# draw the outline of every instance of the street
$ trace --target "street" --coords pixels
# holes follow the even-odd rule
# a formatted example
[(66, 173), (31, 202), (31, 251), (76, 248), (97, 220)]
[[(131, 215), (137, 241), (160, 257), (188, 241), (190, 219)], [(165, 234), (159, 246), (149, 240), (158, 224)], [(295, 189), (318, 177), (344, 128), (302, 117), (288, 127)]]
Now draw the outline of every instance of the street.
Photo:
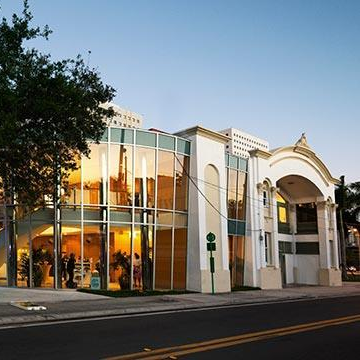
[(129, 354), (128, 359), (146, 358), (151, 359), (181, 358), (192, 359), (216, 359), (220, 357), (228, 359), (250, 358), (257, 359), (340, 359), (358, 359), (360, 332), (360, 296), (288, 302), (262, 305), (228, 307), (210, 310), (183, 311), (170, 313), (111, 318), (103, 320), (82, 320), (71, 322), (39, 324), (35, 326), (30, 326), (0, 329), (0, 359), (102, 359), (107, 358), (122, 359), (124, 355)]

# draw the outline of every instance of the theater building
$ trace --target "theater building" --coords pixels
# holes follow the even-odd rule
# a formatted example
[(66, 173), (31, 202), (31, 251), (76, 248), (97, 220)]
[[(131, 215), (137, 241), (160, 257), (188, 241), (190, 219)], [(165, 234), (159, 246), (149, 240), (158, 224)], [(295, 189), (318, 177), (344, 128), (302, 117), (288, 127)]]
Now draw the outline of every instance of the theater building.
[(238, 286), (247, 285), (265, 288), (280, 288), (288, 284), (341, 285), (341, 280), (338, 261), (338, 249), (334, 197), (334, 179), (324, 164), (308, 146), (304, 137), (295, 145), (273, 150), (252, 150), (248, 159), (225, 153), (230, 138), (224, 134), (197, 126), (170, 135), (156, 131), (114, 127), (110, 125), (99, 144), (90, 144), (91, 150), (90, 158), (83, 157), (78, 170), (70, 174), (68, 191), (62, 191), (61, 203), (27, 211), (16, 203), (16, 219), (2, 219), (0, 234), (0, 284), (5, 286), (66, 288), (70, 286), (119, 290), (140, 289), (211, 291), (210, 255), (207, 246), (206, 235), (210, 232), (215, 235), (214, 268), (214, 287), (216, 292), (227, 292)]

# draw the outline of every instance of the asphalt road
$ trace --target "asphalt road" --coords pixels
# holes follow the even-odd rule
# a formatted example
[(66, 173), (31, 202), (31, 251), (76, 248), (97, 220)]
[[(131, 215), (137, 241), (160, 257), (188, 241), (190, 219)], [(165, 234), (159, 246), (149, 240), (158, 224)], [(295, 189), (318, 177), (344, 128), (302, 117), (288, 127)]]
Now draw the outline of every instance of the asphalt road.
[[(135, 353), (131, 359), (141, 359), (145, 355), (153, 359), (168, 358), (170, 354), (175, 354), (173, 358), (196, 359), (261, 359), (351, 359), (358, 359), (360, 352), (360, 296), (355, 297), (340, 298), (227, 308), (213, 310), (181, 312), (164, 314), (65, 323), (5, 329), (0, 329), (0, 359), (100, 359), (113, 357), (121, 359), (121, 355)], [(151, 352), (144, 352), (145, 348), (151, 349)], [(170, 348), (161, 352), (157, 349)]]

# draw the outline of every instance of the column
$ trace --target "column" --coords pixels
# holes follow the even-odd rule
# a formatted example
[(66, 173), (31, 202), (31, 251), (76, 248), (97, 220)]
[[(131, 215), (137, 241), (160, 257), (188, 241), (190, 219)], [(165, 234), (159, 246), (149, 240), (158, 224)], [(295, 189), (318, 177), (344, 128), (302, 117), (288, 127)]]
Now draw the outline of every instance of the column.
[(278, 189), (275, 187), (271, 187), (270, 192), (271, 190), (271, 197), (270, 202), (272, 219), (273, 221), (272, 238), (273, 258), (273, 262), (274, 266), (276, 269), (280, 267), (279, 260), (279, 253), (278, 232), (278, 224), (277, 203), (276, 196)]

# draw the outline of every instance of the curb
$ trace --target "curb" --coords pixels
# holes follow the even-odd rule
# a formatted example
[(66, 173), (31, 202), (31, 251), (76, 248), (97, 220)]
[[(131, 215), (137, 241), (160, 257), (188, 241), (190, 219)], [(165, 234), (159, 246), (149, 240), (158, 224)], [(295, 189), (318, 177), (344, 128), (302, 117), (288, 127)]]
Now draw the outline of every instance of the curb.
[(210, 305), (198, 304), (175, 304), (172, 300), (170, 305), (145, 306), (116, 309), (83, 311), (84, 312), (72, 312), (60, 314), (52, 313), (47, 314), (45, 313), (33, 315), (21, 316), (11, 316), (0, 319), (0, 328), (28, 326), (39, 324), (51, 323), (56, 324), (64, 321), (89, 320), (100, 320), (113, 317), (125, 317), (135, 315), (142, 315), (168, 313), (181, 311), (206, 310), (221, 308), (226, 308), (257, 305), (303, 301), (319, 300), (335, 298), (353, 297), (360, 296), (360, 293), (355, 294), (342, 294), (326, 296), (327, 295), (313, 295), (309, 294), (296, 296), (290, 296), (279, 298), (273, 298), (250, 300), (240, 302), (235, 300)]
[(273, 303), (277, 303), (293, 301), (310, 300), (316, 299), (315, 297), (307, 295), (303, 296), (293, 297), (289, 297), (278, 299), (260, 299), (253, 301), (241, 301), (243, 302), (231, 301), (211, 305), (197, 304), (180, 304), (172, 306), (158, 306), (136, 307), (125, 309), (114, 309), (94, 311), (74, 312), (59, 314), (40, 314), (24, 316), (11, 316), (0, 319), (0, 329), (9, 325), (16, 326), (46, 323), (58, 323), (65, 321), (91, 319), (106, 319), (115, 316), (119, 317), (133, 315), (141, 315), (167, 313), (190, 310), (206, 310), (220, 308), (227, 308), (254, 305), (264, 305)]

